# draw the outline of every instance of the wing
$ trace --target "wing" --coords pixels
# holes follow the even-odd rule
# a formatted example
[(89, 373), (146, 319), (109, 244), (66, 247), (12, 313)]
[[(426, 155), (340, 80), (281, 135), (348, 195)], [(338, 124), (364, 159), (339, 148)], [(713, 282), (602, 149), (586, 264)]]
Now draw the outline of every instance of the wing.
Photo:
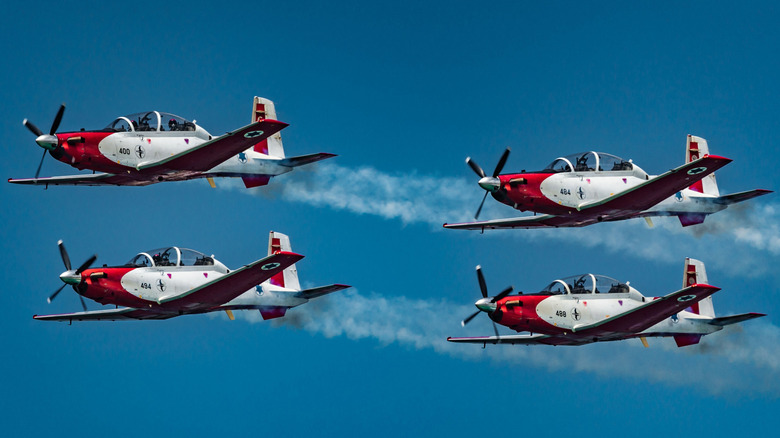
[(470, 337), (448, 337), (446, 341), (458, 343), (487, 344), (501, 344), (524, 345), (538, 345), (542, 344), (549, 345), (557, 345), (574, 344), (578, 345), (590, 342), (574, 339), (567, 339), (555, 336), (539, 334), (532, 334), (530, 335), (516, 335), (498, 336)]
[(342, 290), (352, 286), (340, 284), (331, 285), (307, 289), (300, 291), (301, 296), (307, 299), (311, 299), (319, 297), (324, 295)]
[(61, 176), (37, 178), (8, 179), (9, 183), (32, 185), (41, 185), (45, 186), (52, 185), (83, 185), (87, 186), (124, 185), (138, 186), (149, 185), (158, 181), (152, 180), (145, 176), (141, 180), (132, 178), (132, 177), (120, 174), (99, 173), (97, 174), (89, 174)]
[(678, 167), (638, 185), (602, 200), (581, 204), (577, 208), (580, 213), (590, 217), (599, 217), (603, 220), (619, 217), (636, 212), (640, 212), (650, 208), (679, 191), (691, 185), (724, 166), (733, 160), (722, 157), (709, 155)]
[(595, 217), (580, 217), (580, 215), (557, 216), (553, 215), (539, 215), (537, 216), (529, 216), (464, 223), (448, 224), (442, 225), (446, 228), (455, 229), (480, 230), (490, 229), (535, 228), (562, 227), (579, 227), (592, 224), (598, 221)]
[(289, 252), (279, 252), (232, 271), (227, 274), (201, 286), (181, 294), (161, 298), (157, 301), (164, 310), (179, 310), (189, 313), (204, 311), (228, 302), (253, 287), (271, 278), (304, 257), (301, 255)]
[(150, 310), (131, 308), (119, 308), (105, 310), (78, 312), (74, 313), (46, 315), (34, 315), (33, 318), (37, 320), (58, 321), (66, 321), (70, 322), (77, 321), (109, 321), (132, 320), (159, 319), (158, 320), (166, 319), (178, 316), (178, 313), (168, 312), (157, 312)]
[(741, 192), (727, 195), (719, 196), (714, 202), (718, 204), (729, 205), (736, 203), (742, 202), (756, 197), (768, 194), (773, 192), (771, 190), (759, 189), (749, 191)]
[(179, 171), (203, 172), (210, 169), (278, 132), (289, 124), (270, 119), (266, 119), (248, 125), (236, 130), (165, 159), (153, 162), (139, 164), (136, 169), (147, 174), (152, 173), (156, 174)]
[(738, 323), (752, 319), (761, 317), (766, 316), (766, 314), (756, 313), (745, 313), (736, 315), (714, 318), (707, 323), (718, 326), (724, 326), (733, 324)]
[(603, 336), (612, 337), (623, 334), (636, 334), (677, 313), (720, 290), (720, 288), (704, 284), (695, 284), (681, 290), (653, 300), (645, 304), (628, 311), (592, 324), (575, 326), (572, 331), (576, 337), (598, 337)]

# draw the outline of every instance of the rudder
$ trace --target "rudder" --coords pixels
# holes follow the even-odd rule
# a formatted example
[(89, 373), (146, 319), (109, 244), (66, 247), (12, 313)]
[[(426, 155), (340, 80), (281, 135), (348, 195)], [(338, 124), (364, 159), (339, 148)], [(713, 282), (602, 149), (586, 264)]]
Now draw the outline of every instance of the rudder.
[[(262, 97), (255, 96), (253, 101), (252, 116), (252, 123), (265, 119), (270, 119), (277, 120), (274, 103), (270, 100)], [(276, 133), (270, 137), (256, 144), (252, 149), (256, 152), (275, 157), (281, 158), (285, 157), (280, 133)]]
[[(708, 280), (704, 263), (698, 260), (690, 258), (686, 258), (685, 263), (683, 284), (683, 288), (696, 284), (708, 284)], [(712, 295), (705, 298), (694, 304), (689, 308), (692, 313), (698, 314), (704, 316), (715, 317), (714, 306), (713, 307)]]
[[(707, 155), (709, 155), (709, 148), (706, 140), (700, 137), (689, 135), (687, 136), (686, 151), (686, 156), (685, 163), (689, 163)], [(719, 196), (719, 191), (714, 173), (711, 174), (698, 181), (689, 187), (690, 190), (707, 195)]]
[[(301, 290), (296, 265), (294, 264), (272, 277), (269, 281), (271, 284), (293, 290)], [(271, 231), (269, 234), (269, 238), (268, 255), (272, 255), (281, 251), (292, 252), (289, 236), (278, 232)]]

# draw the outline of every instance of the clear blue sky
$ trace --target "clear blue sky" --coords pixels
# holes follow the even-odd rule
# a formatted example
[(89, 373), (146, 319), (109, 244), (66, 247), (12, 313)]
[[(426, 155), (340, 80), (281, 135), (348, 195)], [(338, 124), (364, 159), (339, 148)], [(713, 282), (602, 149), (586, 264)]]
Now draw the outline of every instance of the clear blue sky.
[[(573, 433), (584, 436), (651, 436), (671, 432), (774, 435), (780, 425), (780, 341), (778, 293), (780, 250), (780, 202), (774, 194), (710, 218), (702, 228), (682, 230), (676, 220), (606, 224), (579, 230), (534, 230), (479, 234), (441, 229), (441, 223), (473, 215), (483, 194), (463, 159), (468, 155), (490, 170), (506, 146), (513, 148), (505, 171), (540, 168), (558, 156), (591, 148), (631, 159), (652, 174), (682, 164), (686, 133), (707, 138), (712, 152), (735, 160), (717, 174), (721, 192), (780, 187), (776, 172), (780, 84), (780, 10), (774, 2), (658, 2), (638, 6), (615, 2), (445, 2), (119, 3), (8, 3), (0, 16), (2, 177), (32, 177), (41, 152), (21, 122), (26, 116), (45, 129), (62, 101), (68, 104), (61, 130), (103, 127), (116, 116), (155, 108), (195, 120), (215, 135), (246, 124), (254, 94), (275, 100), (288, 155), (328, 151), (340, 157), (273, 180), (267, 188), (249, 191), (223, 180), (213, 190), (203, 181), (130, 188), (21, 187), (0, 183), (2, 278), (0, 429), (1, 435), (134, 436), (138, 434), (329, 435), (359, 433), (379, 436)], [(97, 251), (100, 263), (122, 263), (144, 249), (176, 244), (212, 254), (231, 267), (263, 257), (270, 228), (290, 235), (294, 249), (307, 257), (297, 265), (305, 286), (342, 282), (356, 288), (291, 311), (285, 324), (258, 322), (256, 314), (183, 317), (163, 322), (58, 324), (32, 321), (32, 314), (79, 310), (78, 298), (68, 289), (50, 306), (45, 298), (61, 284), (57, 239), (64, 239), (75, 264)], [(487, 348), (446, 344), (446, 335), (481, 335), (493, 331), (485, 317), (462, 329), (459, 324), (479, 294), (473, 267), (481, 263), (493, 292), (510, 284), (530, 292), (559, 277), (590, 271), (626, 280), (649, 296), (678, 290), (686, 255), (706, 262), (711, 283), (724, 289), (715, 295), (716, 313), (766, 312), (770, 316), (706, 338), (701, 345), (678, 350), (671, 340), (651, 340), (650, 350), (633, 341), (573, 348)], [(74, 174), (71, 168), (48, 157), (41, 175)], [(482, 218), (510, 216), (514, 211), (489, 200)]]

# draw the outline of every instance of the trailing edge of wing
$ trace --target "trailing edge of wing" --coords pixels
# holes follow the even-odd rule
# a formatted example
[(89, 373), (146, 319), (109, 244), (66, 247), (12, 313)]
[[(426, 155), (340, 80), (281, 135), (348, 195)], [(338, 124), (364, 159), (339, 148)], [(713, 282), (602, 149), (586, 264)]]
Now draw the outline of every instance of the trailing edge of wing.
[(724, 326), (742, 322), (748, 320), (761, 317), (766, 316), (766, 314), (756, 313), (744, 313), (746, 314), (741, 314), (714, 318), (707, 323), (718, 326)]
[(8, 179), (9, 183), (29, 185), (40, 185), (44, 186), (51, 185), (77, 185), (94, 186), (117, 185), (147, 185), (156, 181), (142, 180), (137, 180), (128, 176), (106, 173), (98, 173), (96, 174), (88, 174), (60, 176), (36, 178)]
[(277, 163), (284, 166), (292, 167), (296, 167), (301, 166), (337, 156), (335, 154), (325, 153), (314, 153), (316, 154), (311, 154), (299, 156), (283, 158)]

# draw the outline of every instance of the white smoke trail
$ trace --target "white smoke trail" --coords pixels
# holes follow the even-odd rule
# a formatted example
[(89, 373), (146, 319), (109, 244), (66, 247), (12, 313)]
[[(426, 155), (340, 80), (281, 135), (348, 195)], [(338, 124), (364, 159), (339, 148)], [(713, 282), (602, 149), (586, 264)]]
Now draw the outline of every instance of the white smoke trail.
[[(552, 371), (582, 372), (610, 378), (641, 379), (673, 386), (694, 386), (706, 389), (713, 394), (732, 392), (750, 393), (761, 392), (776, 396), (780, 395), (780, 341), (780, 328), (761, 321), (754, 321), (703, 337), (701, 344), (678, 349), (669, 339), (650, 339), (651, 348), (644, 350), (638, 340), (594, 344), (578, 347), (526, 346), (487, 346), (455, 344), (446, 341), (447, 336), (483, 335), (492, 333), (488, 318), (481, 316), (468, 327), (477, 332), (468, 334), (459, 326), (459, 319), (474, 308), (467, 304), (457, 305), (445, 300), (420, 300), (403, 297), (386, 297), (376, 294), (363, 295), (352, 289), (290, 310), (284, 319), (274, 320), (274, 324), (305, 330), (328, 338), (342, 336), (355, 340), (375, 340), (384, 346), (393, 345), (421, 350), (429, 349), (437, 353), (470, 360), (487, 360), (503, 364), (534, 366)], [(241, 312), (236, 315), (252, 322), (263, 321), (258, 312)]]

